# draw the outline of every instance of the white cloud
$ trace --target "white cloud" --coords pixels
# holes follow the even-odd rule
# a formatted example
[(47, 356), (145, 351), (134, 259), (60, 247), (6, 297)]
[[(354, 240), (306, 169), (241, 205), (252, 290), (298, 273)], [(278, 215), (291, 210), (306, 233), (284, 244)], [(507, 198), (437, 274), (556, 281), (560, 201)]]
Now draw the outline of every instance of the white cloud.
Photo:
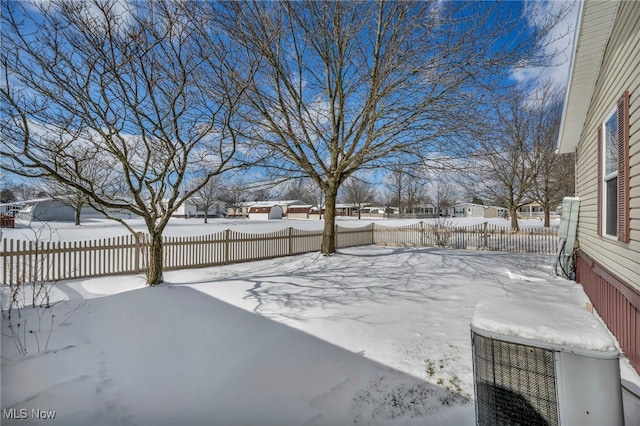
[(512, 74), (512, 78), (519, 82), (526, 82), (550, 80), (565, 88), (568, 79), (575, 32), (579, 8), (576, 1), (546, 1), (544, 2), (525, 2), (524, 12), (528, 17), (531, 27), (541, 27), (547, 17), (560, 13), (566, 8), (570, 8), (560, 22), (552, 29), (547, 38), (544, 52), (552, 57), (550, 64), (545, 67), (524, 68), (515, 70)]

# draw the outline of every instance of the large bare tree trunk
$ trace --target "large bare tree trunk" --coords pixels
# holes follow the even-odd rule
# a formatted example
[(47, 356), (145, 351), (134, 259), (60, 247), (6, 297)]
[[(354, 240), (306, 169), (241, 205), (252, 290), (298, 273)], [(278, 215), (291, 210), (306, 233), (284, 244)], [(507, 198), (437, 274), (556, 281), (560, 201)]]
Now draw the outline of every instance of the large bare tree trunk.
[(151, 238), (148, 253), (147, 283), (148, 286), (153, 286), (163, 283), (163, 256), (162, 233), (161, 231), (159, 232), (152, 232), (150, 236)]
[(550, 227), (550, 208), (548, 207), (544, 207), (544, 227)]
[(511, 222), (511, 228), (514, 230), (519, 230), (518, 217), (517, 213), (517, 209), (516, 207), (512, 207), (510, 210)]
[(327, 194), (325, 204), (324, 227), (323, 234), (323, 238), (321, 246), (321, 252), (325, 255), (330, 255), (336, 252), (335, 239), (335, 229), (336, 207), (336, 202), (337, 196), (336, 191)]

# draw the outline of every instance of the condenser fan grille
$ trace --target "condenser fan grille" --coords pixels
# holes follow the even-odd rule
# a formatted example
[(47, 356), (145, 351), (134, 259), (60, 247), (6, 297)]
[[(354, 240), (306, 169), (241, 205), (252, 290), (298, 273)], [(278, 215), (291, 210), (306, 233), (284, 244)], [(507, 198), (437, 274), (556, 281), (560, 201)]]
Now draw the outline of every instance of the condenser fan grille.
[(476, 394), (477, 425), (559, 425), (554, 364), (554, 354), (551, 350), (492, 339), (472, 333)]

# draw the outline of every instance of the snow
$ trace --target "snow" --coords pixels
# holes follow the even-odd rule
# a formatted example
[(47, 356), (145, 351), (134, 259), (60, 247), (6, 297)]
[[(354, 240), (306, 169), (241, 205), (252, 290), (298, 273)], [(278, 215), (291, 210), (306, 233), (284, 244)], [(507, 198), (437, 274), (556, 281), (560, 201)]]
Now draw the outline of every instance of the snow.
[[(23, 410), (33, 424), (32, 410), (55, 410), (56, 418), (45, 423), (55, 425), (186, 425), (211, 424), (276, 425), (413, 424), (474, 425), (473, 376), (469, 327), (474, 315), (489, 307), (505, 315), (533, 310), (549, 317), (539, 333), (551, 336), (555, 343), (584, 345), (590, 349), (608, 349), (612, 339), (595, 339), (596, 331), (577, 332), (600, 323), (599, 318), (583, 310), (589, 300), (579, 284), (552, 276), (553, 256), (421, 248), (367, 246), (344, 249), (329, 257), (314, 253), (265, 261), (165, 273), (166, 284), (153, 288), (145, 287), (142, 275), (94, 278), (59, 282), (51, 292), (53, 308), (22, 308), (19, 322), (26, 331), (27, 355), (19, 354), (4, 319), (2, 323), (2, 409)], [(256, 222), (215, 219), (210, 227), (197, 220), (174, 220), (168, 232), (180, 235), (215, 232), (234, 223), (258, 230)], [(92, 238), (114, 235), (121, 229), (101, 222), (81, 226), (56, 226), (56, 235), (67, 241), (83, 234)], [(640, 390), (640, 378), (624, 357), (621, 361), (623, 385), (634, 392)], [(627, 396), (624, 401), (626, 425), (639, 424), (640, 404)], [(264, 233), (278, 226), (322, 226), (314, 221), (263, 221)], [(575, 337), (558, 330), (558, 315), (588, 321), (568, 324), (576, 329)], [(527, 334), (525, 316), (513, 331), (500, 329), (500, 323), (476, 324), (519, 335)], [(365, 220), (340, 220), (342, 226), (360, 226)], [(5, 417), (2, 424), (30, 424), (28, 420), (10, 420)], [(3, 307), (7, 302), (7, 292), (3, 289)], [(380, 221), (395, 225), (408, 222)]]
[(476, 306), (470, 326), (484, 334), (503, 337), (507, 340), (526, 341), (539, 346), (562, 351), (580, 352), (585, 355), (600, 358), (616, 358), (618, 354), (615, 344), (608, 331), (601, 322), (583, 307), (571, 305), (570, 300), (559, 301), (556, 297), (550, 301), (548, 297), (532, 300), (518, 296), (480, 301)]
[[(30, 229), (28, 224), (17, 220), (15, 229), (7, 228), (2, 228), (2, 237), (8, 239), (34, 239), (34, 230), (39, 232), (41, 241), (77, 241), (91, 239), (99, 239), (125, 235), (129, 235), (128, 231), (119, 223), (105, 219), (91, 218), (83, 220), (82, 224), (78, 226), (68, 222), (51, 222), (45, 223), (33, 222)], [(322, 230), (324, 220), (310, 219), (257, 220), (217, 218), (209, 218), (207, 224), (203, 224), (203, 219), (195, 219), (172, 218), (165, 232), (165, 236), (194, 236), (212, 234), (229, 229), (240, 232), (255, 233), (272, 232), (291, 227), (306, 230)], [(337, 217), (337, 224), (346, 227), (360, 227), (371, 223), (375, 223), (386, 226), (403, 226), (416, 223), (422, 220), (426, 222), (440, 220), (447, 225), (466, 226), (481, 224), (485, 222), (498, 226), (510, 227), (510, 221), (498, 218), (485, 219), (481, 218), (404, 219)], [(127, 223), (138, 232), (147, 232), (143, 219), (135, 219), (127, 219)], [(522, 228), (542, 227), (542, 221), (534, 219), (529, 220), (518, 220)], [(559, 220), (552, 220), (552, 226), (558, 226)]]

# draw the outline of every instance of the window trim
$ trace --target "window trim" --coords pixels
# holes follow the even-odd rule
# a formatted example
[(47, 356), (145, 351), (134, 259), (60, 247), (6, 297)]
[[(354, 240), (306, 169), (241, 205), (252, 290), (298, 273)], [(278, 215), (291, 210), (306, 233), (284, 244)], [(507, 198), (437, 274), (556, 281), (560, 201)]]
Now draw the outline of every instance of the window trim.
[[(608, 182), (614, 179), (619, 180), (618, 159), (616, 158), (616, 170), (607, 174), (606, 171), (608, 160), (607, 154), (609, 147), (607, 137), (607, 125), (612, 118), (616, 126), (616, 138), (613, 142), (616, 148), (616, 155), (619, 159), (617, 135), (618, 131), (618, 109), (616, 105), (609, 112), (600, 124), (601, 128), (600, 131), (601, 139), (599, 156), (602, 169), (600, 175), (601, 195), (600, 212), (602, 225), (601, 236), (617, 241), (618, 235), (618, 228), (617, 223), (619, 216), (617, 197), (614, 202), (616, 205), (616, 223), (613, 234), (608, 233), (608, 213), (610, 200), (609, 199)], [(616, 182), (615, 192), (617, 193), (619, 182)]]
[[(630, 225), (629, 202), (630, 193), (629, 182), (629, 113), (630, 98), (629, 92), (625, 91), (615, 104), (613, 108), (597, 128), (597, 156), (597, 234), (604, 238), (629, 244), (630, 238)], [(605, 175), (606, 160), (605, 125), (615, 113), (617, 116), (616, 125), (617, 135), (616, 139), (618, 156), (617, 172)], [(606, 184), (613, 176), (617, 176), (616, 235), (606, 234), (607, 207)]]

